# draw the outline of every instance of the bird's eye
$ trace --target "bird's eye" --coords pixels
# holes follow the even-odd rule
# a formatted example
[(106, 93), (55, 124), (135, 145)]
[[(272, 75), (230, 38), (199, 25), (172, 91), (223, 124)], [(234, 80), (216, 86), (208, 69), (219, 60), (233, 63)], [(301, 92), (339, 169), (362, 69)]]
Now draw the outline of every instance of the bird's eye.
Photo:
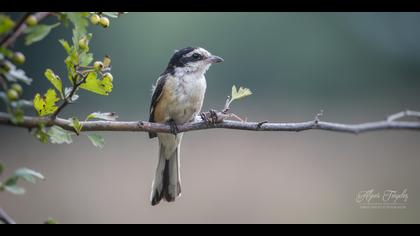
[(196, 53), (195, 53), (191, 56), (195, 59), (199, 59), (200, 58), (200, 54)]

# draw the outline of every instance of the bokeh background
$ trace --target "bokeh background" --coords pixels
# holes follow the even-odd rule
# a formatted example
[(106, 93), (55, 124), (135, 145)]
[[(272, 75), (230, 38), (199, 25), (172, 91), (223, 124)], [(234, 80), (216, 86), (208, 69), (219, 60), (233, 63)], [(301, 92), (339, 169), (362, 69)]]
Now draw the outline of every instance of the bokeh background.
[[(25, 166), (41, 172), (48, 178), (34, 185), (22, 184), (28, 191), (25, 196), (13, 196), (7, 193), (0, 194), (0, 205), (20, 223), (41, 223), (50, 216), (62, 223), (420, 223), (420, 171), (420, 133), (411, 131), (385, 131), (356, 135), (319, 131), (263, 133), (226, 130), (211, 130), (191, 132), (185, 135), (182, 150), (182, 174), (183, 196), (172, 204), (164, 203), (156, 207), (149, 206), (149, 196), (157, 160), (157, 140), (149, 140), (145, 133), (102, 133), (106, 139), (106, 148), (99, 150), (92, 146), (86, 137), (75, 138), (75, 143), (70, 145), (43, 145), (22, 129), (0, 127), (0, 159), (7, 167), (6, 175), (19, 167)], [(420, 41), (420, 13), (129, 13), (117, 20), (113, 20), (109, 29), (91, 26), (94, 35), (90, 46), (98, 60), (105, 54), (111, 55), (115, 85), (113, 93), (108, 97), (82, 92), (78, 103), (67, 108), (62, 115), (83, 117), (94, 111), (116, 111), (121, 120), (147, 120), (152, 85), (163, 70), (174, 50), (188, 46), (201, 46), (225, 59), (224, 63), (213, 66), (207, 74), (208, 87), (204, 110), (222, 108), (233, 84), (251, 88), (255, 95), (233, 104), (233, 112), (250, 120), (292, 122), (311, 120), (322, 108), (324, 112), (322, 119), (335, 122), (354, 123), (384, 119), (386, 115), (408, 108), (420, 110)], [(71, 28), (59, 27), (41, 42), (26, 48), (21, 41), (14, 47), (25, 53), (27, 61), (23, 68), (35, 79), (33, 88), (25, 88), (26, 98), (32, 98), (36, 92), (44, 92), (50, 84), (42, 77), (45, 69), (49, 67), (64, 78), (65, 72), (64, 60), (65, 53), (57, 39), (71, 39)], [(389, 189), (400, 191), (407, 189), (409, 197), (406, 209), (361, 209), (355, 201), (358, 192), (369, 189), (380, 192)]]

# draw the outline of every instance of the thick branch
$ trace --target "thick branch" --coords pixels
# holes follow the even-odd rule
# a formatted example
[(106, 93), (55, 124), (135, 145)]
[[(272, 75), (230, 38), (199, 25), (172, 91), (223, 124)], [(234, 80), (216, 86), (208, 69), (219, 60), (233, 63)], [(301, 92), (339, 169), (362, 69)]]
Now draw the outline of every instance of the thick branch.
[[(1, 40), (0, 45), (2, 47), (6, 48), (8, 47), (15, 42), (18, 37), (23, 33), (27, 27), (25, 23), (26, 18), (32, 13), (28, 12), (17, 22), (15, 26), (12, 30), (11, 33), (6, 36)], [(34, 14), (35, 17), (38, 21), (39, 22), (45, 18), (51, 13), (49, 12), (38, 12)]]
[[(344, 124), (320, 121), (318, 117), (312, 121), (293, 123), (280, 123), (258, 122), (245, 122), (228, 120), (224, 120), (218, 123), (213, 124), (203, 121), (197, 121), (178, 126), (180, 132), (218, 128), (254, 131), (293, 131), (295, 132), (309, 130), (313, 129), (357, 134), (371, 131), (388, 130), (413, 130), (420, 131), (420, 122), (412, 121), (405, 121), (387, 120), (357, 124)], [(120, 131), (170, 133), (171, 129), (169, 125), (154, 123), (143, 121), (90, 121), (81, 123), (83, 126), (82, 131)], [(0, 113), (0, 125), (6, 125), (27, 128), (36, 128), (39, 124), (43, 123), (49, 126), (56, 125), (68, 130), (73, 131), (69, 120), (58, 118), (52, 121), (50, 118), (30, 117), (25, 117), (24, 122), (18, 125), (11, 124), (10, 117), (7, 113)]]

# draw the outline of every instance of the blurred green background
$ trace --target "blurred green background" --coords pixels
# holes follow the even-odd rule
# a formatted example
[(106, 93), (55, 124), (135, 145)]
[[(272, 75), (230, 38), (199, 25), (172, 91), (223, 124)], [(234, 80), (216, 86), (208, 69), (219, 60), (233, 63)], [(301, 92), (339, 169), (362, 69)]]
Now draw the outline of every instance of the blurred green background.
[[(420, 223), (420, 187), (418, 183), (420, 162), (420, 133), (405, 131), (385, 131), (360, 135), (339, 134), (322, 131), (307, 131), (300, 133), (255, 133), (243, 131), (217, 130), (190, 132), (185, 135), (182, 150), (182, 174), (183, 196), (172, 204), (164, 203), (155, 208), (149, 205), (149, 193), (157, 161), (157, 140), (148, 140), (146, 133), (104, 133), (107, 145), (102, 151), (94, 148), (86, 138), (79, 137), (73, 145), (42, 145), (24, 130), (0, 126), (1, 160), (7, 167), (9, 173), (16, 167), (27, 166), (43, 173), (48, 179), (33, 186), (24, 185), (28, 191), (26, 195), (18, 197), (4, 193), (0, 195), (0, 205), (20, 223), (40, 223), (50, 216), (63, 223), (365, 223)], [(96, 58), (101, 60), (104, 54), (111, 55), (115, 89), (108, 98), (82, 91), (77, 104), (68, 107), (62, 115), (84, 117), (92, 111), (117, 112), (121, 120), (147, 120), (152, 86), (160, 73), (164, 70), (174, 50), (188, 46), (200, 46), (225, 59), (224, 63), (213, 66), (207, 74), (208, 89), (203, 110), (222, 108), (233, 84), (251, 88), (255, 95), (233, 104), (233, 112), (250, 120), (288, 121), (293, 122), (311, 120), (322, 108), (324, 112), (322, 119), (335, 122), (354, 123), (384, 119), (386, 115), (408, 108), (420, 111), (420, 42), (419, 13), (129, 13), (116, 20), (112, 20), (110, 29), (90, 25), (93, 38), (90, 44)], [(71, 28), (59, 27), (41, 42), (26, 48), (21, 41), (14, 47), (26, 54), (27, 62), (23, 67), (35, 80), (32, 88), (25, 88), (26, 98), (32, 98), (36, 92), (43, 92), (50, 86), (42, 74), (48, 67), (65, 78), (64, 51), (57, 39), (71, 39)], [(369, 189), (379, 191), (408, 189), (409, 199), (407, 209), (361, 209), (354, 199), (358, 192)]]

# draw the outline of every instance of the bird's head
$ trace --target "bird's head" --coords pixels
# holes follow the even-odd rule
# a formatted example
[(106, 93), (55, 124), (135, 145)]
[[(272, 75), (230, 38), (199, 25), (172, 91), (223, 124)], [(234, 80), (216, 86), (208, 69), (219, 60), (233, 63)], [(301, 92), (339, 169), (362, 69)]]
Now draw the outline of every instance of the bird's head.
[(218, 63), (224, 61), (221, 57), (213, 55), (206, 50), (200, 47), (188, 47), (176, 51), (173, 55), (170, 60), (167, 68), (165, 72), (168, 73), (168, 72), (174, 75), (181, 75), (193, 73), (200, 73), (204, 74), (209, 68), (213, 64)]

